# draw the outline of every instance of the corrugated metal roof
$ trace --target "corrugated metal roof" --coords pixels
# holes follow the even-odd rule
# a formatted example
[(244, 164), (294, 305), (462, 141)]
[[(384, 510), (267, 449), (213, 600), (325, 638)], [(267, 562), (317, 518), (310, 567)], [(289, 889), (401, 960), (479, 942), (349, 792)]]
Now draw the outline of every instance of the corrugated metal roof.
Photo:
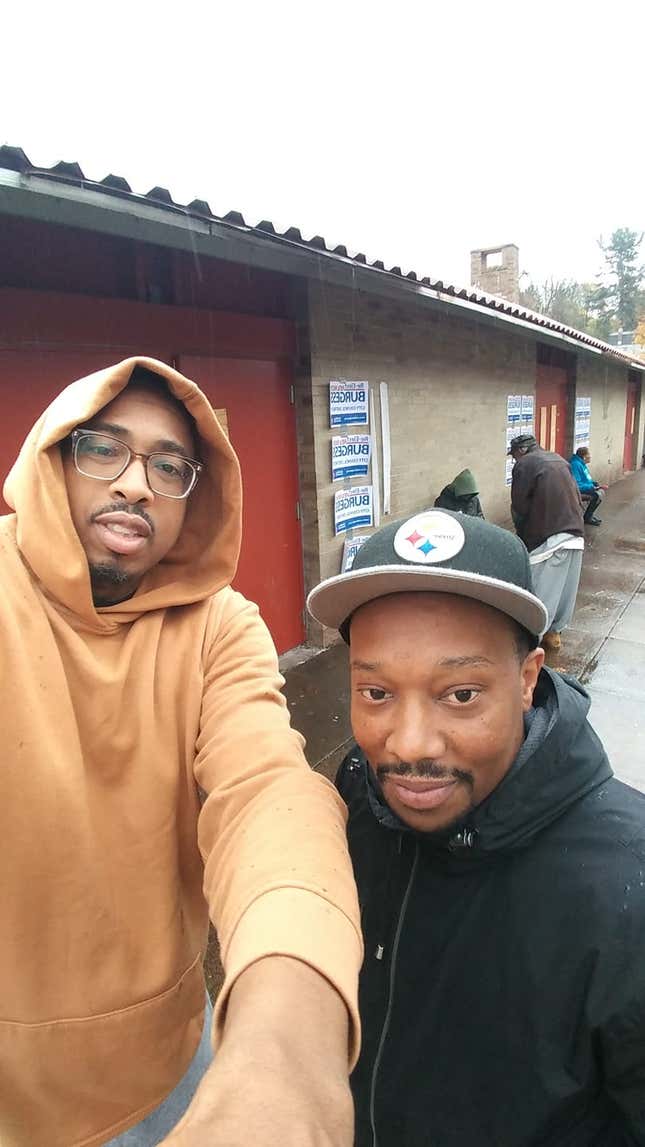
[(621, 352), (618, 348), (550, 318), (502, 298), (488, 294), (475, 287), (461, 287), (411, 271), (404, 273), (399, 265), (388, 267), (380, 260), (369, 261), (363, 252), (350, 252), (345, 245), (328, 246), (324, 238), (318, 234), (306, 240), (295, 225), (280, 233), (270, 220), (262, 220), (253, 225), (247, 223), (241, 213), (232, 210), (223, 216), (216, 215), (205, 200), (195, 199), (186, 205), (176, 203), (167, 188), (156, 186), (143, 195), (135, 193), (125, 178), (111, 173), (99, 181), (88, 180), (78, 162), (60, 162), (49, 168), (34, 166), (21, 148), (4, 145), (0, 147), (0, 167), (27, 176), (35, 176), (70, 185), (156, 206), (183, 217), (222, 223), (247, 235), (254, 234), (270, 241), (301, 247), (306, 251), (356, 264), (377, 274), (386, 275), (429, 288), (440, 296), (460, 300), (498, 313), (499, 317), (524, 322), (554, 333), (642, 369), (644, 364)]

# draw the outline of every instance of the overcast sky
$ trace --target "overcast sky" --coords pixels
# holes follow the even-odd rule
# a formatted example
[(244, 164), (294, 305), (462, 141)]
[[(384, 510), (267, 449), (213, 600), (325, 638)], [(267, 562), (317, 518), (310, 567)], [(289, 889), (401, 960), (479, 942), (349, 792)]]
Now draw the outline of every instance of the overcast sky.
[(642, 62), (645, 39), (645, 4), (545, 0), (529, 7), (518, 0), (424, 0), (343, 0), (157, 4), (113, 1), (101, 5), (60, 3), (33, 4), (3, 15), (3, 74), (0, 78), (0, 140), (23, 148), (33, 163), (47, 166), (61, 159), (78, 161), (88, 178), (99, 179), (110, 172), (123, 175), (137, 192), (165, 185), (177, 202), (206, 198), (217, 215), (239, 209), (250, 224), (269, 217), (279, 229), (292, 225), (409, 270), (462, 283), (469, 281), (469, 249), (511, 242), (519, 244), (521, 268), (532, 277), (593, 278), (601, 262), (596, 240), (619, 226), (645, 228), (645, 140)]

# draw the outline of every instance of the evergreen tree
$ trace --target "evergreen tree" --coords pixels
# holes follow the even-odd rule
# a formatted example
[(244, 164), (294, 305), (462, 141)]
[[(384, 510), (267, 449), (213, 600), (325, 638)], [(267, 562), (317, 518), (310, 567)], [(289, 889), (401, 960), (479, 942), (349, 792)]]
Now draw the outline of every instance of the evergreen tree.
[(605, 281), (602, 286), (607, 292), (604, 299), (605, 309), (612, 312), (616, 319), (620, 328), (624, 330), (633, 330), (638, 323), (641, 295), (641, 287), (645, 278), (645, 268), (639, 261), (639, 249), (644, 235), (628, 228), (619, 228), (613, 232), (608, 244), (604, 244), (601, 237), (599, 244), (603, 252), (605, 261), (605, 273), (602, 277)]

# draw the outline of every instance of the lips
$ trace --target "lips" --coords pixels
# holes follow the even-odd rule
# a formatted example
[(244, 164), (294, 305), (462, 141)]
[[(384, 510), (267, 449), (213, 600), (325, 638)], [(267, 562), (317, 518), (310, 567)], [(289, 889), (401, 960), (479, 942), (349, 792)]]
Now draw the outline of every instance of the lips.
[(136, 554), (144, 548), (152, 533), (150, 525), (139, 515), (123, 512), (112, 512), (99, 515), (92, 521), (101, 542), (110, 552), (125, 556)]
[(383, 779), (383, 783), (391, 788), (392, 794), (403, 805), (411, 809), (420, 810), (437, 808), (448, 800), (453, 793), (458, 783), (456, 779), (426, 780), (415, 780), (408, 778), (389, 776)]

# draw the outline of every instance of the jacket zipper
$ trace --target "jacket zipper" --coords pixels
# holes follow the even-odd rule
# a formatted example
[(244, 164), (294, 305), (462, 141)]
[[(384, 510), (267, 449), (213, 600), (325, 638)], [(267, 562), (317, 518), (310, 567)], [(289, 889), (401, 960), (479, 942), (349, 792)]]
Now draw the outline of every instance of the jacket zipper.
[[(399, 943), (418, 862), (418, 844), (416, 844), (413, 863), (399, 915), (393, 943), (389, 979), (387, 1008), (371, 1078), (370, 1095), (370, 1125), (372, 1133), (372, 1147), (378, 1147), (378, 1142), (375, 1123), (375, 1109), (376, 1087), (378, 1073), (390, 1024), (393, 1001), (393, 992)], [(382, 956), (382, 949), (376, 956), (379, 960)]]

